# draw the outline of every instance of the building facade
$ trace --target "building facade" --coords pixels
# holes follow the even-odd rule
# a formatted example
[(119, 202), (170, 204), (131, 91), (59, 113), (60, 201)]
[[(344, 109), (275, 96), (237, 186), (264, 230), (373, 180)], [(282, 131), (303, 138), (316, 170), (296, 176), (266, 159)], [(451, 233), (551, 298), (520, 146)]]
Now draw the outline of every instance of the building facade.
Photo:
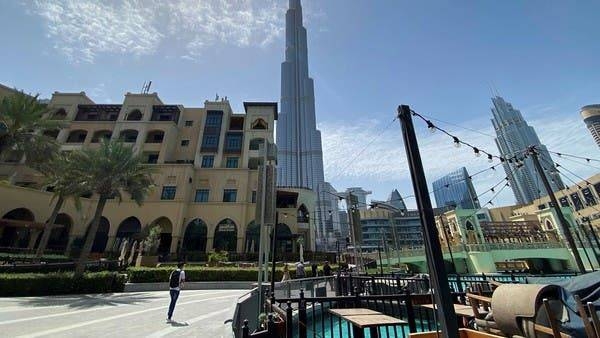
[[(492, 122), (497, 136), (495, 141), (502, 157), (506, 159), (502, 164), (508, 178), (517, 203), (521, 205), (529, 204), (538, 197), (545, 196), (546, 192), (539, 178), (539, 174), (530, 158), (526, 158), (522, 161), (517, 161), (512, 158), (522, 159), (530, 146), (535, 146), (539, 154), (540, 161), (543, 166), (553, 168), (554, 164), (546, 148), (540, 141), (534, 129), (526, 123), (520, 111), (514, 108), (510, 103), (505, 101), (502, 97), (497, 96), (492, 98), (493, 106), (491, 110), (493, 115)], [(565, 187), (559, 173), (548, 173), (552, 188), (555, 192)]]
[(403, 250), (410, 250), (423, 247), (423, 239), (421, 223), (418, 211), (411, 210), (400, 213), (381, 209), (370, 209), (366, 210), (360, 210), (360, 219), (363, 239), (362, 246), (364, 250), (377, 250), (377, 248), (385, 248)]
[(595, 104), (593, 105), (588, 105), (581, 108), (581, 115), (596, 144), (600, 147), (600, 104)]
[(277, 128), (278, 164), (278, 186), (294, 186), (311, 188), (316, 191), (319, 185), (324, 182), (324, 176), (321, 137), (320, 131), (316, 127), (316, 123), (313, 80), (309, 77), (308, 66), (307, 33), (302, 22), (302, 8), (299, 0), (290, 0), (290, 6), (286, 14), (286, 26), (285, 59), (281, 66), (281, 110)]
[(332, 250), (334, 243), (330, 244), (334, 235), (333, 229), (335, 224), (339, 224), (339, 219), (337, 214), (338, 202), (335, 189), (324, 180), (321, 134), (316, 125), (314, 90), (313, 79), (309, 77), (308, 62), (307, 30), (303, 25), (301, 0), (290, 0), (286, 18), (285, 60), (281, 66), (281, 108), (277, 128), (276, 142), (278, 149), (278, 166), (277, 185), (281, 187), (293, 187), (310, 188), (318, 194), (318, 203), (314, 213), (317, 217), (317, 234), (316, 243), (320, 250), (327, 251)]
[(432, 185), (437, 207), (453, 206), (465, 209), (477, 209), (481, 207), (476, 193), (469, 175), (465, 167), (460, 168), (434, 181)]
[[(278, 117), (277, 102), (244, 102), (245, 114), (233, 113), (228, 100), (205, 101), (202, 108), (189, 108), (179, 105), (163, 103), (156, 93), (146, 94), (127, 93), (122, 104), (96, 104), (84, 93), (55, 93), (48, 105), (49, 112), (47, 118), (64, 121), (64, 128), (42, 131), (46, 136), (56, 139), (63, 151), (74, 151), (84, 148), (97, 147), (102, 139), (117, 139), (130, 145), (146, 164), (157, 168), (154, 178), (156, 187), (140, 208), (126, 198), (119, 204), (112, 200), (107, 204), (94, 245), (94, 251), (115, 250), (124, 239), (133, 239), (145, 228), (152, 225), (160, 225), (162, 230), (160, 252), (165, 253), (220, 250), (232, 252), (258, 252), (258, 239), (259, 227), (254, 220), (255, 216), (258, 168), (262, 160), (258, 152), (259, 145), (265, 142), (273, 142), (274, 124)], [(28, 248), (35, 246), (39, 233), (19, 226), (23, 222), (42, 223), (48, 219), (52, 207), (51, 196), (40, 183), (40, 175), (25, 166), (20, 157), (0, 164), (0, 178), (13, 183), (0, 189), (0, 246)], [(287, 188), (277, 190), (278, 237), (282, 251), (296, 251), (295, 239), (301, 236), (305, 239), (307, 249), (314, 250), (314, 224), (308, 211), (316, 207), (316, 195), (312, 190), (304, 188)], [(65, 225), (53, 235), (55, 246), (70, 247), (74, 241), (84, 236), (95, 206), (95, 196), (83, 196), (83, 209), (77, 210), (70, 204), (64, 207), (57, 223)]]

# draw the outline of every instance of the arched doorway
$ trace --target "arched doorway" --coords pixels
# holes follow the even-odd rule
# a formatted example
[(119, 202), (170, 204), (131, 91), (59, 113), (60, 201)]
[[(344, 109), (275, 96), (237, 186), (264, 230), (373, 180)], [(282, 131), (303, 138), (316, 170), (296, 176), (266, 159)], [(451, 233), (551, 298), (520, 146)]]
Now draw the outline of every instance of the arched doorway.
[(47, 247), (48, 250), (65, 251), (68, 243), (69, 233), (73, 223), (72, 218), (68, 215), (64, 213), (58, 214), (56, 219), (55, 224), (63, 225), (63, 227), (56, 227), (52, 229), (48, 242)]
[[(0, 243), (0, 247), (8, 247), (27, 248), (29, 243), (30, 233), (29, 229), (25, 227), (20, 227), (9, 225), (4, 225), (1, 231)], [(32, 212), (25, 208), (18, 208), (12, 210), (4, 215), (1, 219), (21, 221), (29, 221), (33, 222), (35, 220)]]
[(259, 251), (260, 237), (260, 225), (255, 223), (253, 220), (248, 225), (246, 229), (245, 241), (245, 245), (244, 252), (250, 252), (256, 253)]
[(182, 250), (187, 252), (192, 251), (206, 252), (206, 247), (208, 228), (206, 224), (203, 220), (197, 218), (188, 223), (186, 229), (182, 245)]
[(161, 217), (151, 223), (150, 228), (151, 228), (157, 225), (161, 228), (160, 240), (158, 250), (159, 255), (165, 254), (169, 254), (172, 240), (172, 222), (166, 217)]
[(115, 242), (112, 249), (117, 250), (121, 247), (121, 243), (127, 239), (131, 245), (134, 241), (139, 239), (138, 236), (141, 231), (141, 223), (136, 217), (132, 216), (122, 221), (119, 226), (115, 239)]
[(227, 218), (218, 223), (214, 233), (214, 243), (213, 247), (215, 251), (222, 251), (235, 252), (237, 247), (237, 228), (236, 224), (232, 220)]
[(283, 223), (278, 223), (276, 231), (276, 248), (277, 252), (292, 252), (294, 243), (293, 242), (293, 236), (289, 226)]

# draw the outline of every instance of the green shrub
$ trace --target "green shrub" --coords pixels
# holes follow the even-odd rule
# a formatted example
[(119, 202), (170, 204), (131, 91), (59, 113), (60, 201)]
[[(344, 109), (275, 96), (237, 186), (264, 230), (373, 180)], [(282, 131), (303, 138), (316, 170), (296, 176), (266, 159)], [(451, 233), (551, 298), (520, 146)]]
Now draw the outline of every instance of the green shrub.
[[(0, 261), (10, 262), (14, 261), (23, 262), (30, 262), (36, 260), (35, 254), (8, 253), (0, 253)], [(46, 254), (39, 259), (44, 262), (51, 263), (69, 262), (72, 261), (69, 257), (62, 255)]]
[(15, 274), (0, 274), (0, 297), (35, 296), (94, 293), (123, 292), (126, 279), (124, 275), (119, 274), (112, 272), (87, 273), (81, 278), (74, 279), (72, 272), (56, 272), (58, 273), (38, 274), (33, 273)]
[[(186, 281), (256, 281), (258, 278), (258, 268), (214, 267), (187, 266), (184, 268), (186, 276)], [(134, 267), (127, 268), (129, 282), (136, 283), (163, 282), (167, 282), (171, 273), (176, 267), (162, 266), (158, 268)], [(283, 275), (282, 267), (276, 267), (275, 279), (279, 281)], [(295, 279), (295, 268), (290, 268), (290, 277)], [(307, 277), (311, 277), (312, 273), (309, 268), (305, 268)], [(336, 267), (332, 266), (333, 270)]]

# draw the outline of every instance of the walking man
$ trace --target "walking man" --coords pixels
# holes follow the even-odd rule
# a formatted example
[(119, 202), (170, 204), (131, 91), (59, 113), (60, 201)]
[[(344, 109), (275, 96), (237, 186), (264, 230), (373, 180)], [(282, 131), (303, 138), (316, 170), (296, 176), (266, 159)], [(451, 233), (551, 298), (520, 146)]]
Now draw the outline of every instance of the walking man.
[(185, 281), (185, 273), (183, 269), (184, 265), (184, 262), (179, 262), (177, 266), (178, 268), (171, 273), (169, 281), (170, 291), (170, 297), (171, 299), (167, 316), (167, 323), (172, 323), (172, 317), (175, 306), (180, 293), (181, 288)]

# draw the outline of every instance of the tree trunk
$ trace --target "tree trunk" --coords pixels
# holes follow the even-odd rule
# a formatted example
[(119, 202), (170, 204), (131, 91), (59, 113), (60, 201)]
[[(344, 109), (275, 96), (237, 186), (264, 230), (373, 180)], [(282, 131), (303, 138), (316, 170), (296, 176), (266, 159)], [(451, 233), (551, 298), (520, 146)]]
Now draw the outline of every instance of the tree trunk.
[(64, 198), (60, 195), (55, 205), (50, 218), (45, 225), (41, 239), (38, 247), (36, 253), (36, 257), (39, 258), (43, 255), (50, 237), (52, 229), (54, 225), (58, 214), (64, 202)]
[(106, 205), (107, 199), (105, 196), (100, 196), (94, 216), (91, 224), (83, 247), (81, 251), (79, 259), (76, 264), (75, 273), (74, 277), (78, 277), (82, 276), (85, 269), (85, 266), (91, 250), (96, 234), (105, 205)]

